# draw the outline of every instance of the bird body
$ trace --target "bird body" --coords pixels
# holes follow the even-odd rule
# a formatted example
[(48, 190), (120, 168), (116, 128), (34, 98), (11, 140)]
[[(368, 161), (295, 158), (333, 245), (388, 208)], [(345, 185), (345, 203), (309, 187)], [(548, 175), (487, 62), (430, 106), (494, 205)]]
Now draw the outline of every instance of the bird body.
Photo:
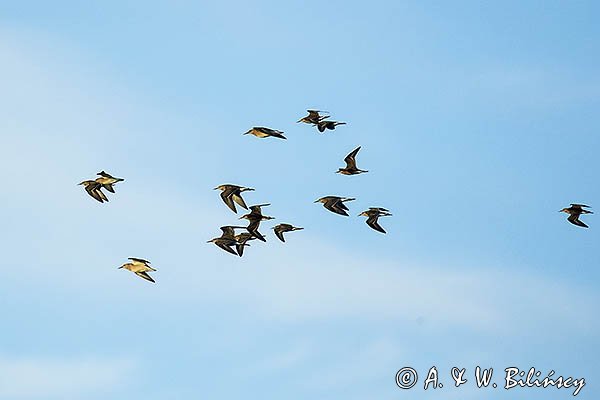
[(345, 205), (344, 202), (351, 201), (355, 200), (355, 198), (347, 198), (335, 196), (326, 196), (316, 200), (315, 203), (321, 202), (325, 208), (330, 211), (337, 214), (346, 216), (350, 215), (347, 213), (348, 209)]
[(249, 134), (251, 134), (259, 138), (274, 137), (282, 139), (286, 139), (286, 138), (283, 134), (284, 132), (264, 127), (253, 127), (248, 131), (244, 133), (244, 135)]
[(346, 164), (346, 168), (339, 168), (337, 172), (344, 175), (355, 175), (363, 173), (368, 172), (368, 171), (357, 168), (356, 161), (356, 156), (362, 147), (360, 146), (354, 150), (346, 156), (344, 160)]
[(236, 251), (232, 247), (238, 244), (237, 240), (235, 237), (235, 228), (243, 229), (246, 227), (232, 226), (223, 226), (219, 228), (222, 230), (222, 235), (206, 242), (209, 243), (213, 243), (217, 246), (223, 250), (232, 254), (237, 255)]
[(577, 226), (588, 228), (588, 225), (587, 225), (579, 219), (582, 214), (593, 214), (593, 212), (585, 209), (591, 207), (583, 204), (578, 204), (572, 203), (569, 208), (564, 208), (558, 212), (564, 212), (570, 215), (567, 219), (569, 222)]
[(373, 229), (377, 231), (385, 234), (387, 232), (378, 224), (378, 218), (382, 216), (391, 216), (392, 214), (387, 209), (378, 207), (372, 207), (367, 210), (359, 214), (359, 216), (364, 216), (368, 217), (366, 221), (366, 224)]
[(135, 273), (138, 276), (150, 282), (155, 283), (154, 279), (146, 272), (156, 271), (156, 269), (152, 268), (149, 261), (143, 259), (130, 257), (128, 258), (131, 262), (123, 264), (119, 269), (125, 269)]
[(323, 133), (326, 129), (330, 130), (334, 130), (338, 125), (344, 125), (347, 123), (343, 122), (328, 120), (322, 120), (317, 123), (317, 128), (319, 132)]
[(266, 220), (274, 219), (274, 217), (266, 216), (262, 214), (262, 207), (270, 205), (271, 204), (263, 204), (259, 205), (254, 205), (250, 207), (251, 212), (239, 218), (242, 219), (246, 219), (250, 222), (246, 229), (251, 234), (258, 239), (262, 241), (266, 242), (266, 240), (262, 234), (258, 230), (261, 221)]
[(117, 178), (112, 176), (104, 171), (102, 171), (96, 174), (100, 176), (94, 180), (98, 183), (104, 188), (110, 192), (115, 194), (115, 191), (113, 185), (124, 180), (123, 178)]
[(323, 116), (318, 113), (323, 112), (325, 111), (313, 110), (307, 110), (308, 114), (308, 115), (304, 117), (297, 121), (297, 123), (301, 123), (300, 122), (308, 124), (317, 125), (322, 121), (327, 118), (329, 118), (329, 116)]
[(281, 223), (272, 228), (273, 229), (276, 236), (283, 242), (285, 242), (285, 239), (283, 234), (284, 232), (288, 232), (305, 229), (304, 228), (298, 227), (294, 227), (293, 225), (285, 223)]
[(222, 184), (213, 189), (216, 190), (222, 190), (220, 195), (225, 204), (235, 213), (237, 212), (234, 202), (243, 208), (248, 209), (245, 202), (241, 196), (241, 193), (245, 191), (254, 191), (255, 189), (251, 188), (228, 184)]
[(241, 258), (242, 256), (244, 251), (244, 247), (249, 246), (251, 246), (246, 242), (257, 239), (255, 237), (255, 236), (248, 232), (244, 232), (239, 234), (234, 237), (237, 243), (236, 244), (236, 249), (237, 253)]

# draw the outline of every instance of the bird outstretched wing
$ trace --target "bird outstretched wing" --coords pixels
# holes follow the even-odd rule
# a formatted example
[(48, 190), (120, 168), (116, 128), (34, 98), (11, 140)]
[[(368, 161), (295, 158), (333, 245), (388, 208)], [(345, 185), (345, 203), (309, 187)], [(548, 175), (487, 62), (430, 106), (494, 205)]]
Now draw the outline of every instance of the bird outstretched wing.
[(387, 232), (379, 225), (378, 221), (379, 215), (373, 215), (369, 217), (368, 217), (366, 221), (367, 225), (373, 229), (377, 231), (385, 234)]
[(153, 283), (155, 283), (155, 280), (149, 275), (145, 272), (141, 271), (143, 272), (135, 272), (136, 275), (144, 279)]
[(567, 218), (570, 223), (571, 223), (578, 226), (588, 228), (588, 225), (587, 225), (583, 222), (579, 220), (579, 215), (575, 214), (572, 214)]
[(347, 165), (346, 169), (356, 169), (356, 162), (355, 158), (357, 154), (360, 151), (361, 147), (361, 145), (354, 150), (346, 156), (344, 160)]

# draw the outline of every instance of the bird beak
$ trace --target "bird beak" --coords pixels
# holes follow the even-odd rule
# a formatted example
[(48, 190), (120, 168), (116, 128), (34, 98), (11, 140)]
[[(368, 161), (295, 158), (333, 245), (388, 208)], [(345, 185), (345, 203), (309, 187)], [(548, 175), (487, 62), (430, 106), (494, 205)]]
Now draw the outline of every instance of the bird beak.
[(123, 268), (123, 264), (122, 266), (118, 267), (118, 269), (122, 269)]
[(242, 134), (245, 135), (246, 135), (250, 133), (252, 131), (250, 130)]
[(315, 200), (314, 203), (318, 203), (319, 201), (320, 200)]

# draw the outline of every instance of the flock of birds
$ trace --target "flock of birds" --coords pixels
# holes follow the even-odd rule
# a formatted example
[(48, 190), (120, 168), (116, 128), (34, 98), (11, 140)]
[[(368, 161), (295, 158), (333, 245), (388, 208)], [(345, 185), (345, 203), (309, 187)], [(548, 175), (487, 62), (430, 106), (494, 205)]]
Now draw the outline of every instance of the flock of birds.
[[(206, 243), (213, 243), (221, 249), (231, 254), (242, 257), (246, 246), (251, 246), (247, 242), (257, 239), (266, 243), (266, 238), (259, 230), (261, 222), (274, 219), (274, 217), (263, 215), (262, 208), (270, 205), (269, 203), (247, 206), (242, 196), (243, 192), (256, 190), (255, 189), (231, 184), (223, 184), (213, 188), (220, 191), (220, 197), (227, 207), (233, 212), (237, 214), (236, 204), (240, 207), (250, 212), (238, 218), (248, 220), (248, 226), (238, 226), (228, 225), (220, 227), (221, 235), (210, 240)], [(95, 180), (86, 180), (80, 183), (91, 197), (101, 203), (108, 202), (108, 198), (102, 189), (106, 189), (110, 193), (115, 193), (114, 185), (125, 180), (113, 176), (102, 170)], [(334, 130), (338, 126), (347, 123), (331, 120), (329, 115), (320, 115), (324, 111), (314, 110), (307, 110), (309, 114), (296, 122), (314, 126), (321, 134), (327, 130)], [(157, 271), (150, 266), (150, 261), (139, 258), (129, 257), (130, 262), (124, 264), (118, 269), (125, 269), (150, 282), (155, 282), (148, 272)], [(322, 203), (325, 209), (339, 215), (348, 216), (349, 208), (343, 203), (355, 200), (354, 198), (335, 196), (325, 196), (316, 200), (315, 203)], [(388, 209), (380, 207), (371, 207), (367, 210), (362, 212), (358, 215), (367, 217), (366, 224), (374, 230), (384, 234), (386, 233), (377, 220), (381, 217), (393, 215)], [(570, 206), (559, 211), (569, 214), (568, 221), (576, 226), (588, 228), (586, 224), (579, 219), (582, 214), (593, 214), (588, 205), (571, 203)], [(357, 167), (356, 157), (361, 148), (360, 145), (344, 158), (346, 166), (338, 169), (337, 173), (344, 175), (355, 175), (368, 172)], [(282, 131), (264, 127), (254, 127), (243, 134), (250, 134), (260, 138), (272, 137), (282, 139), (286, 139)], [(276, 236), (280, 241), (285, 242), (284, 233), (296, 231), (304, 229), (288, 223), (280, 223), (271, 228)], [(244, 230), (240, 233), (236, 233), (236, 229)]]

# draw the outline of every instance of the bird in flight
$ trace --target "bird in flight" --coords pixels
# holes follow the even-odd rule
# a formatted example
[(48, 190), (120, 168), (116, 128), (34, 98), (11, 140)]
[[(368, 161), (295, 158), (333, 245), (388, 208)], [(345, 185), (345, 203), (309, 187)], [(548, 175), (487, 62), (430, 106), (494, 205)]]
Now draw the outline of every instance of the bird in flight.
[(358, 169), (356, 165), (356, 158), (357, 153), (361, 150), (361, 145), (354, 150), (346, 156), (344, 160), (346, 164), (346, 168), (339, 168), (336, 173), (340, 173), (344, 175), (354, 175), (367, 172), (369, 171)]
[(344, 125), (347, 123), (343, 122), (328, 120), (322, 120), (316, 124), (319, 132), (323, 133), (326, 129), (330, 130), (334, 130), (338, 125)]
[(235, 228), (243, 229), (246, 227), (232, 226), (223, 226), (219, 228), (223, 231), (221, 236), (207, 241), (207, 243), (213, 243), (221, 249), (234, 255), (239, 255), (232, 247), (238, 243), (235, 237)]
[(285, 223), (281, 223), (272, 228), (273, 229), (276, 236), (283, 242), (285, 242), (285, 239), (283, 234), (284, 232), (288, 232), (305, 229), (300, 227), (295, 227), (289, 224)]
[(157, 269), (152, 268), (149, 261), (143, 259), (130, 257), (128, 258), (131, 262), (123, 264), (119, 269), (125, 269), (135, 273), (138, 276), (150, 282), (155, 283), (154, 279), (146, 272), (155, 271)]
[(236, 248), (237, 254), (241, 257), (243, 256), (244, 248), (244, 247), (249, 246), (248, 241), (256, 239), (251, 233), (247, 232), (242, 232), (234, 237), (237, 243), (236, 244)]
[(359, 214), (359, 216), (364, 216), (368, 217), (366, 221), (366, 224), (373, 229), (377, 231), (385, 234), (387, 232), (378, 224), (378, 218), (382, 216), (391, 216), (392, 214), (387, 209), (378, 207), (372, 207), (367, 210)]
[(124, 181), (124, 179), (122, 178), (116, 178), (112, 176), (104, 171), (102, 171), (96, 174), (100, 176), (94, 180), (99, 183), (101, 186), (107, 190), (112, 193), (115, 193), (113, 186), (116, 183)]
[(315, 110), (307, 110), (308, 114), (308, 115), (304, 117), (297, 121), (297, 123), (301, 123), (300, 122), (308, 124), (316, 125), (323, 120), (330, 117), (328, 116), (330, 115), (323, 116), (318, 113), (322, 112), (326, 112), (325, 111)]
[(580, 204), (575, 204), (571, 203), (569, 208), (564, 208), (559, 212), (563, 212), (569, 214), (568, 221), (573, 224), (581, 227), (588, 228), (588, 225), (587, 225), (579, 219), (582, 214), (593, 214), (593, 212), (585, 209), (591, 207), (586, 205)]
[(274, 137), (282, 139), (286, 139), (286, 138), (283, 134), (284, 132), (264, 127), (253, 127), (248, 131), (244, 133), (244, 135), (249, 134), (251, 134), (259, 138)]
[(266, 240), (262, 234), (258, 230), (261, 221), (266, 220), (274, 219), (274, 217), (267, 216), (263, 215), (261, 207), (267, 206), (271, 205), (267, 203), (268, 204), (263, 204), (250, 206), (251, 212), (239, 218), (242, 219), (246, 219), (250, 222), (246, 229), (251, 234), (258, 239), (262, 241), (266, 242)]
[(94, 180), (86, 180), (78, 184), (83, 185), (87, 193), (93, 198), (99, 202), (104, 203), (109, 201), (105, 194), (102, 191), (102, 185)]
[(351, 201), (355, 200), (355, 198), (346, 198), (335, 196), (326, 196), (316, 200), (315, 203), (323, 203), (323, 206), (328, 210), (334, 213), (346, 216), (350, 216), (347, 212), (349, 209), (345, 206), (344, 202)]
[(225, 204), (235, 213), (237, 212), (234, 202), (243, 208), (248, 209), (245, 202), (241, 196), (241, 193), (245, 191), (254, 191), (255, 189), (251, 188), (228, 184), (224, 184), (216, 187), (214, 190), (222, 190), (220, 195)]

